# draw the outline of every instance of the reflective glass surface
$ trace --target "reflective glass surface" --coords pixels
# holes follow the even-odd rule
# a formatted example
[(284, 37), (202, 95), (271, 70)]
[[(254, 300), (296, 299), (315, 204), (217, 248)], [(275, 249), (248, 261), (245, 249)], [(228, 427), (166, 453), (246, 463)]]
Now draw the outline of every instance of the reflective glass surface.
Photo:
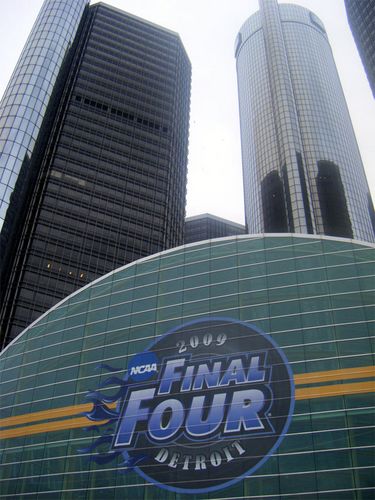
[[(6, 215), (16, 183), (22, 184), (27, 176), (26, 172), (51, 95), (63, 62), (76, 34), (87, 0), (46, 0), (42, 7), (12, 75), (0, 104), (0, 230)], [(22, 187), (18, 186), (18, 195), (22, 191)], [(23, 170), (22, 178), (18, 175)]]
[[(310, 11), (297, 5), (286, 5), (271, 1), (260, 1), (261, 10), (249, 18), (242, 27), (236, 42), (236, 52), (240, 113), (246, 219), (249, 233), (290, 232), (324, 234), (374, 242), (373, 213), (367, 182), (347, 107), (323, 23)], [(328, 176), (318, 171), (321, 163), (329, 164), (331, 168)], [(332, 224), (329, 215), (333, 212), (339, 212), (337, 222)], [(325, 190), (331, 194), (332, 201), (321, 195)]]
[[(353, 499), (373, 497), (374, 409), (373, 361), (374, 283), (374, 246), (331, 238), (284, 235), (263, 237), (238, 236), (177, 248), (130, 264), (94, 282), (67, 298), (27, 329), (1, 356), (1, 404), (2, 464), (1, 493), (4, 498), (72, 498), (93, 499), (134, 498), (138, 499), (191, 498), (263, 499), (268, 498)], [(292, 368), (296, 390), (295, 410), (288, 432), (277, 451), (253, 474), (235, 485), (209, 495), (185, 495), (164, 491), (146, 482), (132, 470), (125, 474), (119, 472), (121, 460), (104, 463), (89, 461), (90, 452), (81, 452), (97, 440), (100, 429), (88, 428), (90, 422), (82, 415), (89, 405), (85, 396), (108, 377), (108, 366), (114, 368), (110, 375), (123, 377), (132, 356), (143, 351), (154, 340), (181, 324), (209, 316), (231, 318), (253, 325), (272, 337), (285, 354)], [(114, 392), (109, 385), (104, 391)]]
[[(52, 127), (44, 134), (50, 139), (38, 156), (37, 168), (41, 168), (43, 175), (38, 176), (35, 189), (26, 201), (19, 226), (23, 230), (13, 236), (14, 245), (6, 244), (5, 249), (10, 252), (9, 279), (4, 281), (3, 332), (8, 342), (49, 308), (81, 286), (128, 262), (183, 243), (183, 228), (185, 212), (191, 65), (177, 33), (98, 2), (88, 8), (82, 21), (67, 70), (56, 86), (62, 86), (61, 97), (51, 110)], [(14, 246), (20, 259), (12, 261)]]

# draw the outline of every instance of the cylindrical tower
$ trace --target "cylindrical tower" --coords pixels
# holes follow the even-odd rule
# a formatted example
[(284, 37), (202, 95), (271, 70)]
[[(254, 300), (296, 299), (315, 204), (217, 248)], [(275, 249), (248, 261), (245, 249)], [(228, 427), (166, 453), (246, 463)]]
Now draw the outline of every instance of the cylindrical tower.
[(373, 212), (371, 199), (361, 159), (344, 96), (324, 26), (311, 11), (296, 5), (278, 5), (276, 0), (260, 0), (260, 10), (248, 19), (241, 28), (236, 41), (236, 52), (240, 113), (246, 218), (249, 233), (274, 232), (289, 232), (325, 234), (374, 242), (374, 230), (371, 220)]
[[(59, 71), (76, 34), (87, 0), (45, 0), (6, 89), (0, 105), (0, 230), (7, 214), (12, 194), (15, 190), (17, 183), (28, 182), (28, 167), (47, 107), (51, 97)], [(12, 200), (13, 205), (17, 200)]]

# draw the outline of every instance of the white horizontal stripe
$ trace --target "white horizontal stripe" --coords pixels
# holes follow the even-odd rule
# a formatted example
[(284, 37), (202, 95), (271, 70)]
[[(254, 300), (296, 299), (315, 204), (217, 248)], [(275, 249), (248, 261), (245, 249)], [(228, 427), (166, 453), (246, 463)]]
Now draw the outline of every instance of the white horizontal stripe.
[[(26, 493), (12, 494), (12, 496), (43, 494), (44, 493), (49, 494), (54, 493), (65, 492), (102, 490), (123, 488), (146, 487), (157, 487), (153, 484), (149, 483), (144, 483), (124, 485), (117, 485), (115, 480), (113, 485), (107, 486), (69, 489), (57, 490), (36, 491), (31, 493)], [(301, 472), (297, 473), (291, 472), (265, 475), (259, 476), (255, 474), (252, 476), (246, 476), (246, 478), (267, 478), (305, 474), (315, 474), (330, 472), (337, 472), (351, 470), (357, 470), (373, 468), (374, 467), (362, 467), (357, 467), (331, 469)], [(85, 473), (89, 473), (93, 474), (99, 472), (119, 471), (119, 468), (110, 468), (108, 469), (100, 469), (84, 471), (77, 471), (51, 474), (47, 474), (42, 476), (27, 476), (19, 478), (20, 479), (45, 478), (59, 476), (66, 476)], [(300, 496), (314, 493), (318, 494), (327, 493), (345, 492), (350, 491), (357, 491), (374, 490), (374, 488), (368, 487), (362, 488), (343, 489), (323, 490), (318, 490), (311, 492), (302, 491), (297, 493), (290, 493), (282, 492), (282, 496)], [(251, 497), (236, 497), (239, 498), (266, 498), (268, 497), (275, 498), (275, 494), (271, 495), (266, 495)], [(235, 478), (233, 476), (225, 477), (219, 476), (222, 481), (228, 481)], [(199, 485), (200, 480), (195, 480), (194, 483)], [(9, 495), (0, 495), (1, 498)], [(164, 484), (168, 485), (170, 483), (166, 482)], [(173, 484), (178, 485), (175, 481)]]
[[(355, 358), (372, 355), (369, 353), (365, 353), (363, 354), (334, 356), (321, 358), (309, 359), (299, 361), (295, 361), (288, 363), (291, 365), (309, 362), (315, 362), (339, 359)], [(0, 410), (5, 409), (10, 407), (23, 406), (23, 405), (47, 400), (50, 401), (63, 397), (87, 394), (87, 391), (79, 391), (81, 392), (60, 395), (56, 397), (50, 398), (46, 398), (38, 400), (34, 400), (1, 407), (0, 406)], [(39, 389), (43, 387), (55, 386), (61, 384), (67, 383), (73, 381), (77, 381), (81, 380), (76, 378), (43, 385), (36, 387)], [(36, 388), (34, 387), (28, 387), (30, 388), (23, 389), (0, 395), (0, 399), (8, 395), (15, 395), (26, 391), (30, 391)], [(107, 364), (118, 358), (122, 359), (122, 355), (117, 357), (111, 358), (104, 360)], [(95, 361), (96, 364), (101, 362), (99, 361)]]
[[(4, 392), (0, 395), (0, 399), (7, 396), (19, 394), (31, 390), (44, 388), (52, 386), (54, 387), (58, 385), (76, 381), (79, 381), (91, 378), (98, 377), (99, 374), (95, 374), (93, 375), (84, 377), (68, 379), (60, 381), (53, 381), (47, 384), (40, 385), (38, 386), (32, 385), (26, 388), (17, 390), (12, 390), (11, 392), (5, 393)], [(371, 355), (371, 353), (362, 353), (364, 354), (348, 355), (339, 355), (327, 357), (304, 359), (297, 361), (292, 361), (288, 363), (291, 365), (296, 365), (302, 363), (323, 361), (335, 359), (353, 358)], [(126, 373), (126, 368), (112, 373)], [(119, 359), (118, 358), (110, 358), (109, 360), (105, 360), (106, 364), (114, 359)], [(101, 362), (99, 361), (95, 361), (96, 364)], [(34, 376), (38, 375), (40, 375), (37, 372)], [(123, 356), (120, 356), (120, 359), (123, 359)], [(107, 389), (111, 387), (108, 385)], [(0, 408), (0, 410), (7, 407)], [(81, 366), (80, 364), (75, 366)], [(4, 382), (5, 385), (8, 382)]]
[[(342, 238), (318, 235), (312, 235), (292, 233), (275, 234), (246, 235), (242, 235), (222, 238), (220, 240), (235, 245), (242, 240), (246, 241), (260, 240), (266, 237), (271, 238), (291, 238), (290, 244), (284, 246), (285, 248), (294, 247), (304, 244), (317, 243), (324, 241), (333, 241), (347, 245), (350, 244), (348, 248), (343, 250), (331, 252), (323, 252), (327, 255), (343, 252), (355, 252), (375, 248), (375, 246), (367, 242), (352, 240), (347, 240)], [(178, 250), (174, 248), (149, 256), (145, 257), (139, 260), (112, 271), (73, 293), (58, 303), (36, 320), (19, 335), (24, 336), (27, 332), (37, 324), (43, 324), (43, 320), (50, 312), (60, 308), (73, 299), (77, 295), (89, 288), (93, 289), (98, 286), (107, 284), (110, 278), (127, 268), (147, 262), (151, 260), (162, 259), (174, 253), (174, 256), (179, 256)], [(181, 247), (181, 254), (188, 256), (190, 251), (196, 246), (198, 247), (204, 244), (204, 242), (198, 242), (187, 245)], [(11, 343), (6, 346), (3, 352), (3, 356), (15, 342), (23, 342), (23, 339), (14, 339)], [(217, 240), (212, 242), (207, 240), (206, 244), (212, 248), (216, 248), (220, 245)], [(297, 243), (299, 238), (303, 238), (303, 243)], [(269, 248), (271, 251), (277, 247)]]
[[(354, 265), (357, 263), (350, 262), (352, 263), (341, 264), (304, 269), (294, 270), (284, 272), (269, 274), (264, 274), (253, 277), (251, 276), (237, 280), (229, 280), (215, 284), (196, 287), (196, 289), (201, 288), (206, 288), (206, 287), (229, 283), (235, 281), (239, 281), (261, 278), (266, 276), (269, 277), (291, 274), (308, 271), (322, 269), (327, 269)], [(255, 263), (241, 266), (234, 266), (227, 268), (214, 271), (209, 271), (206, 273), (199, 273), (189, 276), (184, 276), (184, 278), (197, 276), (201, 276), (203, 274), (208, 274), (225, 271), (232, 269), (240, 269), (244, 267), (255, 266), (259, 265), (259, 263)], [(172, 293), (182, 292), (185, 289), (179, 289), (171, 292), (167, 292), (163, 294), (148, 296), (117, 304), (114, 305), (117, 306), (131, 302), (135, 303), (138, 301), (146, 300), (150, 298), (161, 297), (164, 295), (168, 295)], [(131, 288), (129, 291), (154, 285), (160, 285), (164, 283), (164, 281), (160, 281), (149, 284)], [(93, 301), (112, 294), (107, 294), (103, 296), (92, 297), (82, 302)], [(37, 338), (45, 337), (49, 335), (53, 335), (59, 332), (69, 330), (68, 328), (63, 330), (58, 330), (52, 333), (47, 333), (46, 335), (42, 335)], [(86, 311), (80, 313), (69, 315), (64, 318), (68, 319), (86, 313)], [(39, 322), (37, 319), (25, 332), (32, 328), (39, 326)], [(61, 318), (48, 320), (48, 324), (52, 324), (54, 322), (61, 321)], [(91, 310), (89, 313), (108, 308), (108, 306)], [(323, 281), (323, 283), (330, 282), (340, 281), (340, 277), (339, 279), (334, 279)], [(30, 339), (19, 339), (17, 343), (20, 344), (28, 341)], [(290, 286), (304, 286), (304, 283), (297, 283)], [(375, 261), (366, 261), (361, 263), (361, 265), (375, 262)], [(165, 282), (173, 281), (182, 278), (180, 277), (169, 280), (166, 280)], [(311, 257), (311, 255), (297, 257), (302, 258)], [(362, 277), (360, 276), (356, 276), (352, 278), (361, 279)], [(289, 259), (280, 259), (283, 260), (296, 260), (289, 257)], [(278, 260), (276, 261), (270, 261), (267, 263), (275, 262), (279, 262)], [(65, 306), (73, 306), (73, 304), (67, 304)], [(253, 293), (253, 291), (246, 292), (241, 293)], [(123, 293), (121, 291), (114, 293)], [(346, 292), (350, 294), (355, 292)], [(143, 311), (146, 312), (154, 309)], [(372, 276), (364, 276), (368, 278)], [(163, 306), (166, 307), (173, 307), (171, 306)], [(52, 308), (51, 311), (56, 309)], [(317, 256), (322, 254), (316, 254)], [(316, 283), (322, 283), (321, 281)], [(191, 288), (185, 290), (191, 290)], [(155, 272), (154, 270), (151, 274)], [(275, 287), (276, 289), (280, 287)], [(75, 306), (78, 302), (74, 304)], [(76, 328), (76, 326), (71, 328)], [(261, 290), (257, 290), (256, 292)]]
[[(301, 348), (309, 346), (316, 346), (334, 343), (337, 344), (348, 342), (354, 342), (364, 340), (370, 340), (375, 337), (365, 336), (363, 337), (356, 337), (344, 339), (332, 339), (323, 341), (303, 343), (301, 344), (285, 345), (281, 346), (283, 350), (290, 349)], [(44, 371), (38, 371), (38, 376), (50, 373), (55, 373), (59, 371), (72, 369), (78, 367), (82, 367), (94, 363), (93, 361), (65, 366)], [(1, 381), (2, 385), (35, 377), (35, 374), (30, 374), (12, 379)], [(122, 346), (132, 341), (128, 340), (105, 345), (106, 348), (116, 346)], [(102, 346), (97, 346), (81, 350), (80, 352), (84, 353), (96, 350), (97, 349), (102, 349)], [(134, 354), (126, 354), (121, 358), (125, 360), (134, 356)], [(79, 380), (91, 378), (98, 375), (89, 375), (91, 376), (80, 377)], [(29, 364), (36, 363), (34, 362), (19, 366), (21, 368)], [(121, 373), (125, 370), (119, 370), (113, 373)], [(62, 341), (61, 345), (65, 343)], [(3, 371), (9, 370), (8, 368)], [(9, 369), (15, 369), (13, 367)]]
[[(317, 310), (294, 313), (269, 317), (254, 318), (246, 322), (252, 323), (259, 321), (280, 319), (290, 317), (320, 314), (323, 312), (329, 312), (353, 309), (370, 308), (375, 306), (372, 304)], [(239, 305), (217, 310), (210, 310), (210, 314), (213, 315), (227, 311), (238, 310), (245, 309), (249, 307), (260, 307), (287, 302), (291, 302), (289, 299), (285, 301), (268, 302), (254, 305)], [(36, 337), (37, 340), (62, 332), (66, 333), (67, 331), (82, 327), (86, 327), (92, 325), (96, 325), (100, 323), (106, 324), (108, 318), (92, 322), (88, 322), (41, 336)], [(146, 326), (159, 324), (170, 321), (176, 320), (181, 320), (181, 316), (160, 320), (156, 320), (146, 323), (132, 326), (131, 328), (138, 328)], [(134, 313), (130, 313), (110, 318), (112, 320), (128, 317), (132, 317), (137, 314), (143, 314), (146, 312), (155, 312), (163, 308), (152, 308), (147, 310)], [(90, 335), (90, 338), (123, 330), (124, 328), (99, 332), (98, 334)], [(193, 318), (201, 316), (202, 312), (182, 316), (185, 322), (189, 318)], [(84, 337), (79, 337), (51, 345), (53, 346), (84, 339)], [(61, 354), (47, 359), (59, 358), (77, 353), (82, 351), (76, 351), (72, 353)], [(130, 339), (129, 342), (144, 340), (148, 338), (156, 339), (158, 337), (145, 337), (140, 339), (136, 338)], [(26, 352), (34, 352), (47, 349), (45, 346), (38, 348)], [(8, 359), (24, 355), (24, 352), (9, 356)], [(39, 360), (22, 365), (22, 366), (34, 363), (39, 363)], [(195, 301), (200, 302), (203, 300), (210, 300), (210, 298)], [(314, 328), (319, 328), (321, 325), (314, 325)], [(2, 370), (14, 369), (14, 366)], [(306, 300), (311, 299), (308, 296)], [(273, 335), (278, 332), (272, 332)], [(222, 296), (221, 299), (227, 296)], [(164, 308), (171, 306), (164, 306)], [(373, 290), (369, 290), (371, 293)], [(326, 297), (324, 295), (320, 297)], [(294, 302), (296, 299), (292, 299)], [(184, 305), (182, 303), (178, 305)]]
[[(177, 303), (171, 305), (161, 306), (114, 317), (108, 319), (112, 320), (166, 309), (176, 307), (202, 302), (209, 300), (221, 299), (236, 296), (240, 297), (245, 294), (249, 294), (258, 293), (264, 291), (268, 291), (301, 286), (297, 284), (292, 285), (254, 290), (247, 291), (217, 296), (213, 296), (193, 301), (189, 301)], [(253, 305), (254, 308), (291, 302), (300, 302), (304, 300), (310, 300), (318, 298), (330, 297), (332, 294), (322, 294), (322, 295), (299, 297), (279, 301), (265, 302)], [(36, 339), (52, 336), (62, 332), (66, 333), (68, 331), (87, 325), (92, 325), (101, 322), (106, 322), (108, 318), (95, 322), (90, 322), (59, 330), (36, 337)], [(107, 306), (89, 311), (90, 314), (97, 311), (110, 309), (112, 307), (116, 307), (137, 301), (137, 299), (133, 301), (129, 301), (110, 306)], [(353, 291), (336, 293), (334, 297), (352, 294), (359, 292)], [(166, 294), (160, 294), (147, 297), (138, 300), (146, 300), (146, 299), (159, 297)], [(102, 335), (111, 332), (111, 330), (98, 333), (90, 337)], [(62, 342), (65, 343), (74, 342), (78, 338), (73, 338)], [(27, 349), (28, 353), (37, 351), (43, 348)], [(361, 293), (374, 292), (374, 288), (369, 290), (361, 290)], [(24, 353), (18, 353), (10, 356), (7, 358), (16, 357), (21, 355)], [(89, 314), (86, 312), (67, 317), (66, 319), (83, 314)], [(62, 343), (50, 344), (49, 342), (48, 347), (51, 347)], [(167, 294), (174, 294), (179, 291), (174, 291), (172, 292), (168, 292)], [(238, 306), (242, 308), (247, 306)], [(227, 284), (224, 282), (220, 284)]]
[[(313, 412), (309, 413), (295, 414), (295, 416), (308, 415), (306, 416), (313, 415), (317, 415), (335, 412), (361, 412), (361, 410), (367, 410), (375, 408), (372, 405), (368, 407), (356, 408), (343, 408), (336, 410), (327, 410), (320, 412)], [(42, 443), (36, 443), (38, 444), (20, 445), (5, 448), (3, 449), (10, 450), (14, 450), (27, 448), (40, 447)], [(76, 438), (70, 439), (70, 442), (78, 442), (84, 442), (91, 441), (92, 437), (91, 436), (87, 436), (82, 438)], [(60, 444), (66, 444), (66, 440), (49, 441), (48, 444), (50, 446)], [(314, 452), (323, 452), (326, 450), (314, 450)], [(368, 448), (365, 445), (364, 448)], [(373, 446), (367, 446), (370, 448)], [(350, 447), (354, 449), (356, 447)], [(308, 451), (310, 454), (311, 450)]]
[[(301, 451), (285, 453), (274, 452), (274, 456), (283, 457), (308, 454), (309, 455), (321, 454), (331, 452), (351, 451), (356, 450), (362, 450), (375, 448), (375, 445), (369, 445), (365, 446), (354, 446), (338, 448), (334, 448), (318, 450), (312, 449)], [(86, 456), (90, 456), (90, 454), (73, 454), (69, 455), (58, 455), (51, 457), (52, 456), (41, 458), (35, 458), (28, 460), (17, 461), (11, 462), (3, 462), (1, 466), (9, 466), (14, 465), (31, 463), (65, 459), (68, 458), (73, 458)], [(92, 436), (85, 438), (85, 441), (90, 440), (91, 442)], [(46, 445), (50, 448), (51, 443), (46, 441)], [(66, 444), (66, 441), (61, 441), (58, 443)], [(29, 445), (29, 446), (40, 447), (40, 445)], [(8, 451), (13, 448), (3, 448)], [(0, 482), (5, 480), (0, 479)]]

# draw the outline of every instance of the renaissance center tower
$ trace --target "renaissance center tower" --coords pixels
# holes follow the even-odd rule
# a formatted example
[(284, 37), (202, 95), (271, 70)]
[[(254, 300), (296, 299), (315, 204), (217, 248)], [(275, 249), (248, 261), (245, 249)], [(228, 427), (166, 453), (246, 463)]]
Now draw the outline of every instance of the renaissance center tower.
[(324, 26), (318, 17), (306, 8), (289, 4), (278, 5), (277, 0), (259, 0), (260, 9), (243, 24), (236, 39), (235, 52), (237, 64), (246, 219), (249, 233), (291, 232), (330, 235), (374, 242), (373, 207), (360, 155), (346, 103)]
[(0, 193), (3, 206), (4, 223), (0, 239), (3, 250), (3, 259), (0, 319), (2, 333), (7, 343), (44, 312), (72, 292), (121, 265), (183, 243), (185, 209), (191, 66), (179, 34), (101, 2), (91, 5), (85, 0), (46, 0), (9, 84), (1, 106), (4, 139), (0, 144), (1, 161), (6, 163)]

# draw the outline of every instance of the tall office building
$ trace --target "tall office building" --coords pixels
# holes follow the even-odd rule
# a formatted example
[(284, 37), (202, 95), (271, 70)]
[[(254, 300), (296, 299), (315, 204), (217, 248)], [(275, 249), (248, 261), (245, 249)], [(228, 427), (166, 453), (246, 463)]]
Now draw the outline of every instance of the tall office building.
[(343, 93), (324, 26), (315, 14), (297, 5), (278, 5), (276, 0), (260, 0), (260, 10), (249, 18), (241, 28), (236, 41), (235, 53), (237, 61), (246, 218), (249, 233), (284, 232), (323, 234), (374, 242), (373, 207), (360, 155)]
[(62, 69), (64, 61), (69, 57), (71, 46), (74, 40), (86, 5), (89, 0), (66, 0), (62, 2), (52, 1), (45, 1), (29, 36), (0, 103), (0, 166), (1, 170), (0, 183), (0, 228), (6, 223), (5, 232), (2, 232), (2, 242), (6, 233), (14, 229), (14, 220), (18, 206), (14, 202), (14, 197), (18, 198), (19, 204), (23, 201), (22, 194), (32, 175), (30, 163), (38, 138), (41, 140), (39, 133), (54, 91), (59, 73)]
[[(14, 193), (26, 193), (10, 197), (9, 213), (17, 213), (17, 234), (7, 231), (4, 279), (4, 294), (2, 316), (3, 333), (9, 341), (46, 310), (76, 289), (115, 268), (139, 258), (183, 243), (191, 66), (178, 34), (101, 3), (85, 8), (78, 30), (52, 87), (52, 101), (40, 105), (46, 109), (44, 121), (38, 117), (37, 124), (44, 133), (32, 137), (35, 149), (25, 152), (21, 137), (20, 146), (27, 159), (30, 176), (15, 175)], [(75, 13), (70, 10), (72, 0), (47, 0), (38, 19), (41, 40), (52, 40), (56, 31), (66, 37), (65, 25)], [(31, 65), (28, 74), (31, 97), (45, 81)], [(12, 109), (16, 121), (9, 134), (13, 138), (19, 125), (18, 114), (24, 111), (23, 96), (14, 91), (17, 104)], [(33, 60), (48, 49), (29, 38), (24, 52)], [(42, 31), (51, 18), (52, 34)], [(63, 3), (67, 10), (61, 17), (57, 10)], [(16, 200), (23, 201), (22, 210), (17, 212)], [(24, 186), (28, 187), (18, 190), (17, 183)], [(80, 3), (82, 13), (85, 2)]]
[(344, 0), (349, 24), (361, 58), (374, 97), (375, 99), (375, 4), (374, 0)]

